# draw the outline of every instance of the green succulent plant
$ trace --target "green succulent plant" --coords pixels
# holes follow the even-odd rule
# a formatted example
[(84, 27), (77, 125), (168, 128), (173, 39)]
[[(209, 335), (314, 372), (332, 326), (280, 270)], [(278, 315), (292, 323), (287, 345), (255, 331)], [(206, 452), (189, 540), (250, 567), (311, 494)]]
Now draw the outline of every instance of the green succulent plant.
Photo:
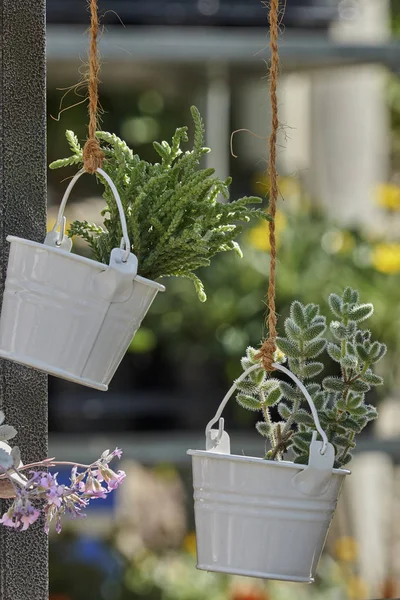
[[(320, 314), (320, 306), (313, 304), (304, 305), (296, 300), (292, 303), (289, 317), (285, 319), (284, 325), (286, 337), (277, 337), (277, 347), (287, 358), (289, 368), (305, 386), (313, 400), (322, 426), (335, 449), (335, 467), (345, 466), (352, 458), (351, 450), (355, 447), (355, 438), (369, 422), (377, 417), (376, 407), (365, 403), (366, 395), (372, 387), (383, 384), (383, 379), (374, 373), (372, 367), (386, 354), (386, 345), (371, 339), (371, 332), (358, 326), (373, 314), (373, 304), (359, 304), (359, 293), (347, 286), (341, 297), (336, 294), (329, 295), (329, 305), (333, 318), (329, 324), (331, 340), (324, 338), (327, 328), (326, 317)], [(260, 368), (252, 372), (238, 387), (237, 401), (244, 408), (262, 413), (264, 419), (256, 424), (257, 431), (269, 440), (270, 446), (266, 453), (266, 459), (281, 459), (290, 448), (297, 463), (308, 463), (309, 447), (315, 426), (311, 413), (302, 393), (295, 385), (268, 375), (260, 364)], [(340, 365), (340, 376), (327, 376), (320, 382), (314, 380), (323, 372), (324, 364), (318, 360), (325, 349), (331, 359)], [(258, 362), (256, 349), (249, 347), (241, 363), (244, 370)], [(274, 422), (271, 418), (270, 409), (276, 406), (281, 420)]]
[[(211, 258), (221, 252), (233, 250), (242, 257), (241, 248), (235, 240), (243, 228), (239, 223), (246, 223), (253, 217), (270, 218), (264, 210), (252, 208), (248, 205), (262, 203), (260, 198), (251, 196), (228, 202), (231, 177), (223, 181), (216, 177), (212, 168), (200, 169), (199, 164), (202, 156), (210, 151), (204, 145), (204, 127), (199, 111), (193, 106), (191, 111), (195, 127), (193, 149), (183, 153), (180, 143), (188, 141), (187, 127), (178, 128), (173, 136), (171, 145), (165, 141), (152, 143), (162, 161), (153, 163), (142, 160), (116, 135), (101, 131), (96, 134), (101, 143), (105, 156), (103, 169), (113, 180), (118, 190), (126, 216), (131, 249), (139, 261), (138, 274), (152, 280), (162, 277), (177, 276), (192, 279), (200, 301), (206, 299), (202, 282), (194, 273), (198, 268), (209, 266)], [(119, 247), (122, 234), (118, 210), (111, 190), (100, 174), (95, 174), (105, 187), (104, 196), (106, 205), (102, 213), (104, 217), (104, 228), (85, 221), (73, 221), (68, 236), (78, 236), (87, 241), (97, 261), (108, 264), (112, 248)], [(74, 165), (83, 166), (82, 148), (73, 132), (67, 130), (66, 135), (72, 154), (69, 158), (58, 160), (50, 164), (51, 169)], [(220, 194), (226, 202), (217, 201)]]

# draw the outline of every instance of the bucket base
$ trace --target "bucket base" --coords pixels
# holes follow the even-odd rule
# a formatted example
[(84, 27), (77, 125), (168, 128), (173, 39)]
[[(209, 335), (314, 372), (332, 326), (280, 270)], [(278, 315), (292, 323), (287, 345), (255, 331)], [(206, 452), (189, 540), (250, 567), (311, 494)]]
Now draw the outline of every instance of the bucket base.
[(40, 361), (36, 361), (29, 358), (21, 357), (12, 353), (8, 353), (0, 350), (0, 357), (17, 363), (22, 365), (27, 366), (54, 376), (65, 379), (72, 382), (89, 387), (102, 391), (108, 391), (108, 385), (104, 384), (88, 379), (76, 376), (68, 372), (49, 365)]
[(197, 569), (201, 570), (224, 573), (243, 576), (274, 580), (289, 581), (299, 583), (308, 583), (306, 584), (314, 583), (314, 578), (310, 577), (302, 577), (288, 576), (269, 573), (252, 571), (251, 572), (244, 570), (240, 569), (220, 567), (215, 565), (207, 565), (198, 563), (196, 566)]

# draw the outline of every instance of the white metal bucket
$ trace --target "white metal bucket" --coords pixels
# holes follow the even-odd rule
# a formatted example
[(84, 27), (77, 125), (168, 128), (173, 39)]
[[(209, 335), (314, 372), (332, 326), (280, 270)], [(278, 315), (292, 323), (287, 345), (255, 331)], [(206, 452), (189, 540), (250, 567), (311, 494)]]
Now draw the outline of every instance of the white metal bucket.
[(98, 169), (113, 191), (119, 209), (123, 234), (122, 246), (112, 251), (109, 266), (71, 253), (72, 242), (64, 233), (65, 223), (64, 208), (72, 187), (84, 171), (80, 171), (71, 181), (65, 193), (54, 228), (47, 236), (43, 244), (11, 236), (6, 237), (11, 245), (0, 324), (0, 356), (75, 382), (101, 390), (107, 390), (108, 385), (158, 291), (166, 290), (162, 284), (137, 276), (137, 259), (130, 251), (130, 246), (123, 209), (118, 193), (112, 181), (104, 171)]
[[(206, 428), (206, 450), (188, 450), (192, 458), (198, 569), (256, 577), (308, 583), (312, 583), (325, 541), (347, 470), (333, 468), (334, 450), (320, 426), (317, 413), (307, 392), (307, 396), (318, 429), (323, 441), (316, 441), (316, 433), (310, 448), (309, 465), (299, 465), (289, 462), (268, 461), (260, 458), (231, 455), (229, 438), (220, 415), (226, 403), (236, 387), (235, 383), (223, 401), (216, 415)], [(297, 378), (281, 365), (274, 366), (290, 375), (306, 391)], [(219, 430), (210, 428), (219, 418)], [(244, 372), (242, 379), (257, 365)]]

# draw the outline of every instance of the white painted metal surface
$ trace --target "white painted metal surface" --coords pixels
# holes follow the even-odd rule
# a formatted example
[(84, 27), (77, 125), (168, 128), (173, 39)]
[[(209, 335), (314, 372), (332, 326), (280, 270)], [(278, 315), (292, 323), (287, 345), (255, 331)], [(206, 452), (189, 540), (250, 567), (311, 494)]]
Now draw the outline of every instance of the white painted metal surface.
[[(56, 225), (43, 244), (11, 236), (6, 239), (11, 242), (10, 254), (0, 324), (0, 356), (38, 369), (59, 377), (101, 390), (107, 390), (108, 385), (158, 291), (164, 291), (164, 286), (137, 275), (137, 258), (129, 252), (130, 246), (124, 215), (117, 191), (113, 189), (120, 212), (123, 235), (120, 247), (112, 251), (109, 266), (70, 253), (71, 243), (63, 233), (63, 210), (71, 188), (82, 172), (79, 172), (71, 182), (62, 201)], [(108, 180), (108, 176), (102, 171), (103, 176)]]
[[(229, 436), (224, 430), (223, 420), (220, 416), (224, 406), (236, 388), (235, 383), (225, 397), (215, 416), (206, 427), (206, 450), (188, 450), (192, 457), (198, 568), (205, 570), (272, 579), (312, 583), (345, 476), (350, 471), (332, 468), (334, 457), (332, 445), (321, 435), (323, 441), (316, 441), (315, 436), (310, 448), (309, 465), (299, 465), (288, 462), (267, 461), (259, 458), (231, 455), (229, 447)], [(212, 424), (219, 420), (219, 430), (211, 429)], [(244, 373), (241, 379), (258, 366), (252, 366)], [(280, 365), (275, 365), (276, 369), (288, 371)], [(316, 416), (316, 428), (320, 431), (320, 425)], [(313, 406), (311, 398), (306, 394), (307, 401)], [(298, 384), (297, 377), (290, 375)]]

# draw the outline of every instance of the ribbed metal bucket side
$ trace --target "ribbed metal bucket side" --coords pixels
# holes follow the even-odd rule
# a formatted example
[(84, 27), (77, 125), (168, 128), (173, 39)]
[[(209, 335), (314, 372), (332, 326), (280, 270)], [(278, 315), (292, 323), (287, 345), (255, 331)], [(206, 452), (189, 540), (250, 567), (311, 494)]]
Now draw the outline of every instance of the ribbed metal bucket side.
[(49, 252), (44, 245), (29, 246), (14, 239), (11, 243), (10, 254), (0, 325), (0, 347), (2, 355), (25, 364), (30, 364), (34, 361), (52, 368), (62, 369), (75, 375), (79, 375), (81, 367), (86, 361), (92, 347), (100, 325), (108, 308), (108, 302), (92, 293), (88, 284), (93, 276), (100, 271), (94, 265), (75, 260), (66, 253)]
[(107, 295), (101, 293), (101, 280), (98, 275), (104, 273), (107, 267), (101, 263), (41, 244), (10, 236), (11, 246), (0, 324), (0, 356), (38, 369), (62, 378), (102, 390), (106, 390), (131, 341), (158, 292), (166, 290), (161, 284), (139, 277), (131, 280), (131, 294), (122, 302), (107, 299)]
[(132, 295), (124, 302), (110, 303), (104, 319), (102, 323), (90, 354), (82, 372), (82, 377), (89, 380), (101, 381), (104, 385), (108, 385), (134, 337), (159, 290), (154, 286), (152, 281), (142, 279), (133, 281)]
[(192, 458), (198, 561), (198, 568), (214, 571), (293, 581), (312, 582), (346, 472), (333, 473), (328, 489), (318, 497), (305, 496), (292, 483), (294, 476), (303, 469), (295, 464), (292, 468), (268, 461), (249, 459), (222, 454), (217, 455), (195, 450)]

